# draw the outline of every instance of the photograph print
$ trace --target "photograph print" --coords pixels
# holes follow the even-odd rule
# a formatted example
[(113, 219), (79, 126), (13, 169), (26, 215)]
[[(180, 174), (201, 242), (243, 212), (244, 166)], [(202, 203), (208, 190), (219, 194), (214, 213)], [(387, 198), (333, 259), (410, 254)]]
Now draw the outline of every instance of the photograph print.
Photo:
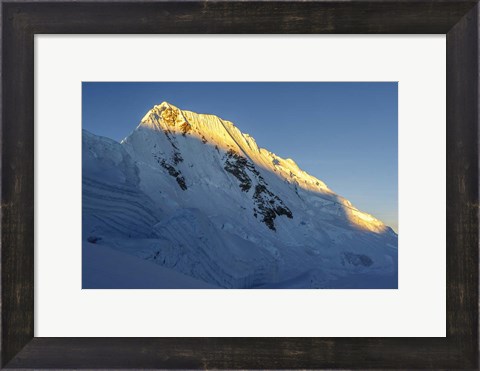
[(398, 289), (398, 82), (82, 82), (82, 289)]

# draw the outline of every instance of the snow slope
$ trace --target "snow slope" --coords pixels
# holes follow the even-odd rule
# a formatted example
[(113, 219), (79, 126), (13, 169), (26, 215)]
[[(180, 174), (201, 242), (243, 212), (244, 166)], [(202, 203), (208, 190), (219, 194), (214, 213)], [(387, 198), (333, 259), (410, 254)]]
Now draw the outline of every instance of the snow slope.
[(325, 183), (301, 170), (292, 159), (283, 159), (258, 146), (250, 135), (244, 134), (231, 123), (212, 115), (204, 115), (182, 110), (165, 102), (149, 110), (135, 130), (120, 143), (83, 132), (83, 238), (95, 245), (105, 245), (217, 287), (234, 288), (286, 288), (336, 288), (361, 287), (396, 287), (397, 263), (397, 235), (379, 220), (357, 209), (347, 200), (330, 190)]
[(97, 288), (104, 289), (116, 288), (133, 289), (166, 289), (189, 288), (216, 288), (216, 287), (182, 274), (174, 270), (159, 266), (153, 263), (113, 249), (108, 247), (89, 243), (84, 241), (82, 258), (83, 262), (82, 277), (82, 289), (93, 289)]

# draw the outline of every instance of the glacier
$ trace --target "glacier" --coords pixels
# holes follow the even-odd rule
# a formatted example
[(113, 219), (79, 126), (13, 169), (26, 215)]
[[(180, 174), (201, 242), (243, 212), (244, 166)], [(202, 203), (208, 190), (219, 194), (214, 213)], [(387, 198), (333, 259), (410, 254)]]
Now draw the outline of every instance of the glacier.
[(284, 159), (257, 145), (253, 137), (240, 131), (235, 125), (214, 115), (193, 113), (165, 102), (150, 109), (130, 135), (120, 142), (82, 130), (82, 237), (83, 241), (82, 288), (304, 288), (398, 288), (398, 236), (392, 229), (376, 218), (359, 210), (320, 180), (300, 169), (292, 159)]

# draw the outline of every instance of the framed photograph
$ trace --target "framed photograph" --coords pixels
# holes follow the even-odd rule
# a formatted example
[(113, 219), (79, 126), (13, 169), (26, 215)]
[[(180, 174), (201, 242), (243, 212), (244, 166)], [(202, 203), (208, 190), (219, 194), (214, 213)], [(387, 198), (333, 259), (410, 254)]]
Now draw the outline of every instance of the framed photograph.
[(275, 2), (2, 2), (2, 203), (1, 286), (2, 320), (1, 367), (26, 369), (265, 368), (478, 368), (478, 18), (478, 1)]
[[(245, 289), (283, 289), (398, 288), (397, 153), (398, 131), (397, 82), (345, 83), (294, 82), (82, 82), (82, 289), (100, 288)], [(134, 112), (145, 109), (144, 101), (151, 101), (157, 95), (213, 112), (229, 105), (222, 117), (231, 113), (250, 126), (248, 133), (256, 132), (276, 148), (275, 153), (259, 146), (252, 135), (244, 133), (232, 122), (212, 114), (202, 114), (182, 109), (166, 101), (154, 105), (132, 126), (127, 118)], [(324, 182), (299, 168), (299, 161), (318, 173), (330, 174), (332, 180), (363, 203), (388, 219), (389, 226), (372, 215), (361, 211), (348, 200), (334, 192)], [(289, 154), (289, 159), (279, 157), (278, 150)], [(343, 117), (339, 114), (343, 107), (350, 107)], [(323, 163), (317, 158), (331, 158)], [(375, 176), (368, 170), (376, 167)]]

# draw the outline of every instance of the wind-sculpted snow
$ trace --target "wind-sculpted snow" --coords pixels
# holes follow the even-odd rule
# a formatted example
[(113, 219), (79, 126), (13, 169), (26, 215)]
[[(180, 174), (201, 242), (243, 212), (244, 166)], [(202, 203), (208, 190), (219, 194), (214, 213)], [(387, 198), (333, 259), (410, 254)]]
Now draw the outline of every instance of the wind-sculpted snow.
[(83, 219), (83, 233), (85, 238), (91, 241), (98, 242), (106, 235), (121, 236), (127, 238), (139, 238), (156, 236), (152, 226), (161, 219), (161, 208), (153, 206), (150, 198), (140, 191), (139, 184), (138, 171), (135, 164), (119, 143), (109, 139), (95, 136), (83, 130), (82, 150), (82, 197)]
[(276, 263), (274, 259), (267, 251), (262, 251), (258, 246), (227, 231), (219, 229), (199, 209), (180, 209), (164, 221), (159, 223), (154, 227), (158, 235), (162, 237), (159, 244), (148, 258), (168, 268), (174, 268), (183, 273), (220, 287), (235, 288), (249, 288), (263, 283), (271, 278), (267, 275), (272, 271), (268, 268)]
[(369, 275), (364, 287), (375, 287), (373, 276), (395, 288), (397, 269), (397, 235), (379, 220), (358, 210), (347, 200), (336, 194), (321, 181), (299, 169), (293, 160), (281, 158), (258, 146), (251, 136), (242, 133), (231, 123), (212, 115), (202, 115), (182, 110), (164, 102), (148, 112), (134, 131), (120, 143), (83, 132), (83, 237), (85, 241), (123, 251), (216, 287), (235, 288), (283, 288), (287, 287), (316, 288), (348, 287), (349, 277), (353, 279), (351, 287), (362, 287), (361, 275)]

